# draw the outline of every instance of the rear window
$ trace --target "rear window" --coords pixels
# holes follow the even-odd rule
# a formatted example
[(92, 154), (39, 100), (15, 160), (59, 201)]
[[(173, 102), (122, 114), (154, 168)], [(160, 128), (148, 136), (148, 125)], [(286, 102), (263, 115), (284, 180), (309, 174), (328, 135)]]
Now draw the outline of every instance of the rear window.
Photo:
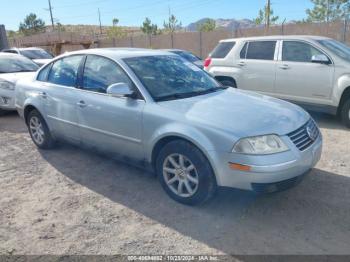
[(250, 59), (267, 60), (274, 60), (276, 41), (259, 41), (255, 42), (249, 42), (248, 47), (248, 49), (246, 53), (246, 59)]
[(235, 43), (236, 42), (221, 42), (216, 46), (211, 55), (212, 58), (225, 58), (232, 49), (234, 47)]

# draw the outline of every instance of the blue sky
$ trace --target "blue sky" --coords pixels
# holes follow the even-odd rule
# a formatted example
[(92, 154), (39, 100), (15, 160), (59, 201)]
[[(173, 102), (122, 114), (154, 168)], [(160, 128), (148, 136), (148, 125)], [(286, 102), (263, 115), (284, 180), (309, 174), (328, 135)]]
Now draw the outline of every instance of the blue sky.
[[(135, 26), (139, 26), (145, 17), (149, 17), (153, 22), (161, 26), (168, 15), (168, 7), (176, 15), (184, 26), (199, 19), (204, 17), (219, 18), (252, 18), (256, 17), (259, 9), (264, 6), (266, 0), (157, 0), (63, 0), (51, 0), (53, 8), (53, 16), (63, 24), (98, 24), (98, 7), (101, 12), (102, 25), (111, 25), (113, 17), (120, 19), (120, 25)], [(5, 24), (6, 29), (17, 30), (19, 24), (28, 13), (34, 12), (48, 24), (50, 23), (50, 18), (48, 10), (48, 0), (0, 0), (0, 24)], [(305, 9), (313, 6), (309, 0), (272, 0), (272, 6), (276, 15), (279, 15), (282, 21), (285, 17), (287, 20), (301, 19), (305, 17)]]

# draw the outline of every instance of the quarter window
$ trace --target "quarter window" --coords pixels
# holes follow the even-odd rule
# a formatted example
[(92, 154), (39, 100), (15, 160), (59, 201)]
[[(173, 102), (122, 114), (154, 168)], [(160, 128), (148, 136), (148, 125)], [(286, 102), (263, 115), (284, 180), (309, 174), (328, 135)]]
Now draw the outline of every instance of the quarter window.
[(312, 56), (317, 55), (323, 55), (323, 53), (309, 44), (303, 42), (295, 41), (283, 41), (282, 58), (283, 61), (300, 62), (311, 62), (312, 60)]
[(109, 59), (102, 57), (89, 55), (86, 60), (83, 77), (83, 89), (102, 93), (106, 93), (107, 88), (112, 84), (119, 83), (127, 83), (132, 88), (132, 82), (122, 69), (113, 61)]
[(274, 60), (275, 49), (276, 45), (276, 41), (258, 41), (254, 42), (249, 42), (248, 49), (246, 55), (246, 59), (268, 60)]
[(47, 79), (48, 74), (50, 70), (52, 64), (47, 65), (44, 69), (42, 69), (39, 73), (37, 79), (39, 81), (44, 81), (44, 83)]
[(48, 78), (48, 82), (53, 83), (58, 85), (69, 86), (73, 87), (76, 86), (77, 75), (79, 66), (81, 62), (83, 56), (79, 55), (74, 56), (66, 57), (56, 61), (53, 65), (49, 74)]
[(216, 46), (211, 55), (211, 58), (225, 58), (232, 49), (234, 47), (235, 43), (236, 42), (221, 42)]

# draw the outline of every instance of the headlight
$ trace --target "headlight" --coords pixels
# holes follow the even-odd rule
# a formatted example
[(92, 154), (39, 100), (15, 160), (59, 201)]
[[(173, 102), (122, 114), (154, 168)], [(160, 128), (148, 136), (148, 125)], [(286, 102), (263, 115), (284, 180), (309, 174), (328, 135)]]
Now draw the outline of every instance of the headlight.
[(233, 148), (233, 152), (247, 154), (272, 154), (282, 152), (289, 150), (289, 149), (285, 144), (280, 138), (279, 136), (275, 135), (262, 135), (264, 136), (259, 136), (240, 139), (234, 146)]
[(0, 89), (4, 89), (13, 90), (15, 89), (15, 85), (14, 83), (3, 80), (0, 80)]

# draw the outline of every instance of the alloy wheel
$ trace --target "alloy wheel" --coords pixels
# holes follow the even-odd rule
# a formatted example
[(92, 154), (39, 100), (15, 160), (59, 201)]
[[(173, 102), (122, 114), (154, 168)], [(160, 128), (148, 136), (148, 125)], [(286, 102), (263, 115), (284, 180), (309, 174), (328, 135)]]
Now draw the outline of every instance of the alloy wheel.
[(197, 171), (193, 163), (185, 156), (181, 154), (171, 154), (164, 160), (163, 167), (163, 176), (167, 186), (177, 195), (183, 197), (190, 197), (194, 195), (198, 190), (199, 178)]
[(33, 116), (32, 118), (31, 116), (29, 123), (29, 127), (32, 137), (36, 143), (40, 145), (44, 143), (45, 137), (43, 126), (39, 118), (35, 116)]

